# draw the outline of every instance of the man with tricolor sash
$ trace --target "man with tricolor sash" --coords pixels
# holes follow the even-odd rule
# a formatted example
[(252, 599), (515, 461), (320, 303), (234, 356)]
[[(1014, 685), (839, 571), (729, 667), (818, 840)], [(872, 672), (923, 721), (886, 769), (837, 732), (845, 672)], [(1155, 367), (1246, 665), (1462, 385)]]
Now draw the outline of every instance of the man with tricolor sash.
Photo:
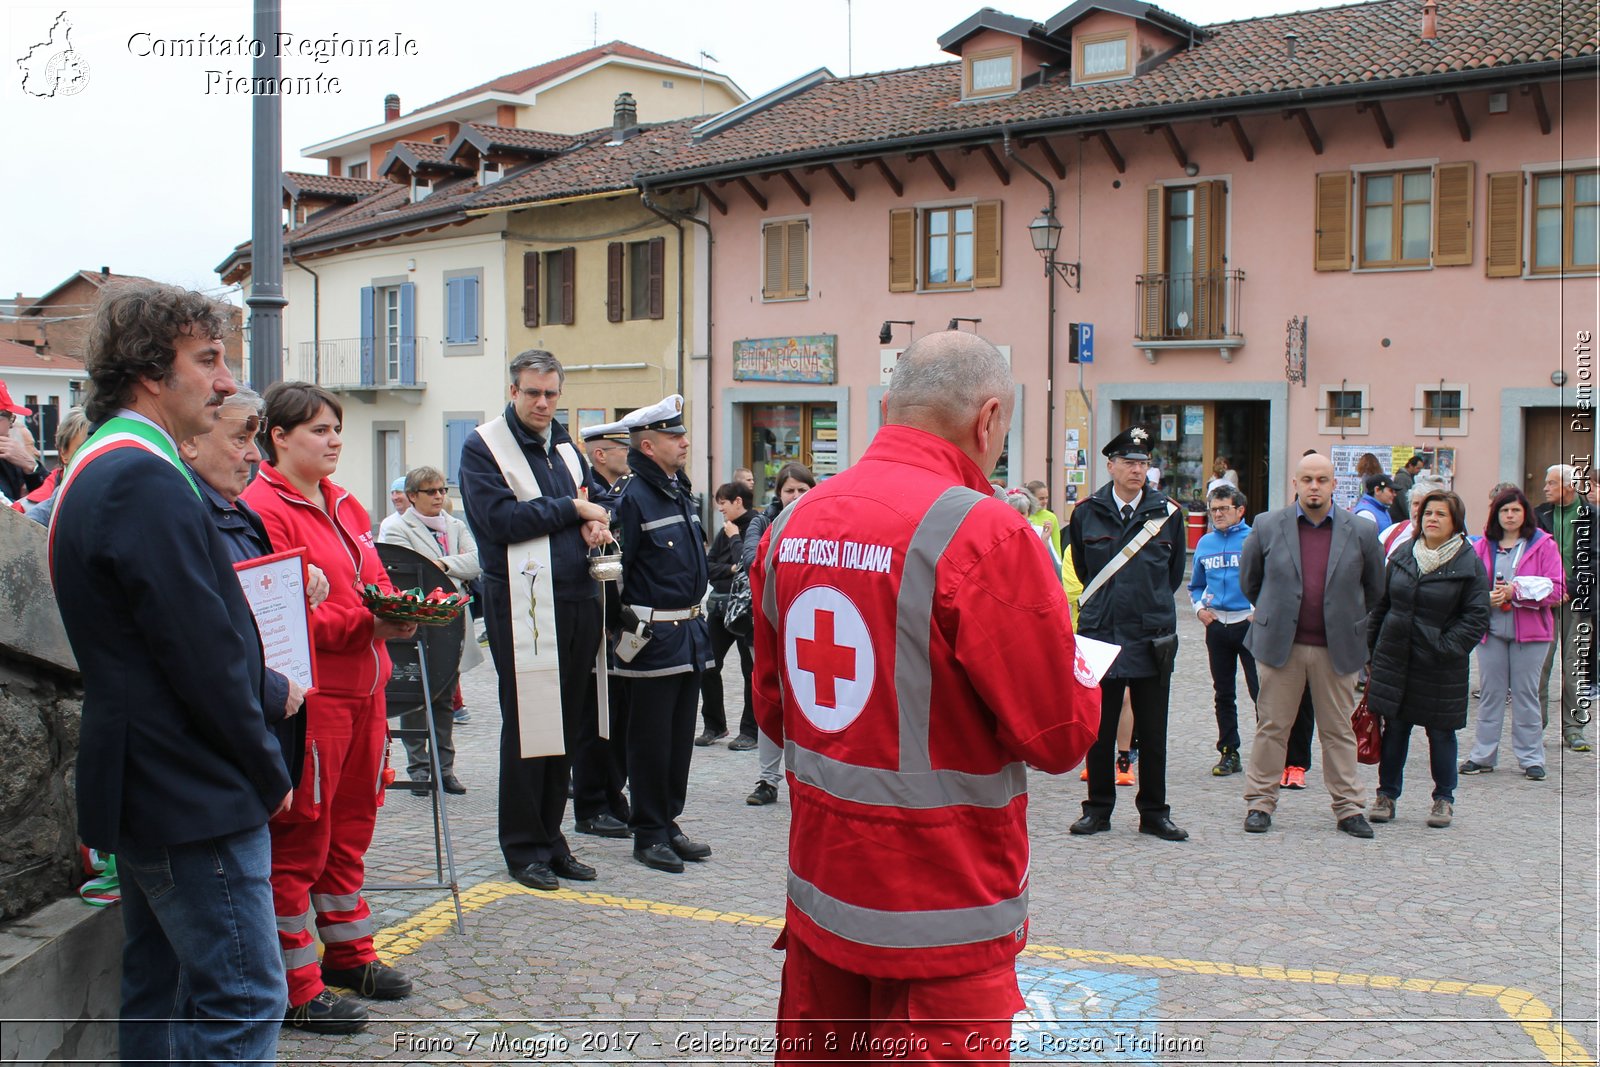
[(561, 363), (547, 351), (527, 350), (510, 363), (509, 403), (502, 415), (477, 428), (463, 445), (458, 474), (467, 518), (477, 540), (484, 581), (484, 617), (499, 684), (502, 725), (500, 754), (499, 839), (511, 876), (533, 889), (556, 890), (559, 877), (582, 881), (594, 880), (595, 869), (575, 858), (562, 832), (569, 772), (578, 776), (604, 771), (604, 756), (597, 760), (597, 702), (593, 672), (603, 627), (599, 584), (590, 578), (586, 562), (587, 548), (610, 541), (607, 510), (586, 499), (587, 465), (563, 426), (554, 419), (565, 378)]
[(107, 289), (93, 315), (84, 359), (91, 386), (85, 412), (96, 429), (73, 458), (50, 527), (51, 572), (62, 617), (83, 677), (84, 700), (76, 779), (80, 838), (91, 848), (116, 853), (123, 894), (124, 945), (120, 1044), (123, 1061), (235, 1063), (274, 1061), (284, 1008), (284, 974), (276, 944), (267, 820), (291, 802), (289, 774), (263, 713), (264, 661), (253, 617), (193, 474), (181, 462), (176, 442), (212, 431), (224, 400), (237, 389), (222, 356), (227, 310), (201, 294), (145, 281)]

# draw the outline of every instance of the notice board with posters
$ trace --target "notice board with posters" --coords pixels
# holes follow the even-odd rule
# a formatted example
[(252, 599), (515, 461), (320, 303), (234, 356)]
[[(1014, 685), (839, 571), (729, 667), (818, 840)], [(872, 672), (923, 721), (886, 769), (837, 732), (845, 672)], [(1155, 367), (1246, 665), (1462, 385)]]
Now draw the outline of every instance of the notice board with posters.
[(1362, 479), (1355, 474), (1358, 461), (1363, 454), (1372, 453), (1385, 473), (1391, 474), (1415, 455), (1422, 457), (1425, 469), (1442, 478), (1447, 488), (1452, 488), (1455, 471), (1455, 449), (1412, 445), (1375, 445), (1362, 443), (1334, 445), (1329, 450), (1329, 457), (1333, 464), (1336, 480), (1334, 495), (1334, 505), (1349, 511), (1362, 494)]

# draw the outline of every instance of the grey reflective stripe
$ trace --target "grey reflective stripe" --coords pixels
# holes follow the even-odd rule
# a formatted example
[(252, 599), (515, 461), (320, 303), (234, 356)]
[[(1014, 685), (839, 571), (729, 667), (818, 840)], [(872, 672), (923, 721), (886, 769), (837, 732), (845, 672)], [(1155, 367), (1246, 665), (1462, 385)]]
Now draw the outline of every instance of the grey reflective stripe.
[(684, 523), (685, 519), (680, 515), (676, 515), (670, 517), (650, 521), (641, 524), (640, 528), (643, 532), (671, 525)]
[(307, 929), (306, 915), (292, 917), (276, 916), (276, 927), (278, 932), (282, 934), (292, 934), (301, 932)]
[(990, 775), (943, 769), (912, 773), (844, 763), (797, 745), (793, 740), (785, 740), (785, 765), (799, 780), (839, 799), (861, 804), (906, 809), (933, 809), (961, 805), (992, 809), (1002, 808), (1027, 791), (1026, 767), (1017, 761)]
[(318, 933), (322, 941), (327, 944), (348, 942), (371, 936), (372, 932), (372, 923), (370, 917), (355, 921), (319, 926)]
[(773, 569), (780, 535), (795, 507), (791, 505), (781, 511), (777, 517), (769, 524), (767, 534), (769, 546), (764, 572), (766, 577), (763, 593), (762, 610), (774, 630), (778, 629), (778, 623), (776, 603), (776, 583)]
[(928, 772), (931, 767), (928, 736), (932, 685), (930, 651), (932, 613), (936, 584), (936, 568), (946, 548), (972, 508), (986, 498), (983, 494), (963, 486), (955, 486), (940, 494), (916, 528), (906, 551), (896, 608), (895, 688), (899, 709), (899, 770), (903, 773)]
[(304, 946), (285, 950), (281, 953), (285, 970), (291, 971), (316, 964), (318, 960), (315, 941)]
[(859, 944), (887, 948), (912, 949), (973, 944), (1016, 935), (1026, 921), (1028, 896), (1026, 888), (1018, 896), (984, 906), (923, 911), (889, 911), (852, 905), (828, 895), (790, 870), (788, 874), (788, 898), (823, 929)]
[(361, 900), (360, 892), (347, 894), (312, 894), (311, 901), (313, 906), (319, 914), (338, 911), (350, 911), (355, 909)]

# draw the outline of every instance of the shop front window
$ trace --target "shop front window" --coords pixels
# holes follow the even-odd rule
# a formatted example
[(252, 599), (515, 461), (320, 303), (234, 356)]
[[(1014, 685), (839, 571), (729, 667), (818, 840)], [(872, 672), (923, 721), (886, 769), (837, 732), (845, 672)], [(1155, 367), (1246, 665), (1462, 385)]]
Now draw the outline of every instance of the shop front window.
[(844, 461), (838, 451), (838, 416), (836, 403), (799, 403), (745, 405), (746, 449), (744, 464), (754, 473), (756, 506), (763, 508), (775, 493), (778, 472), (788, 463), (800, 463), (808, 467), (819, 481), (839, 472)]

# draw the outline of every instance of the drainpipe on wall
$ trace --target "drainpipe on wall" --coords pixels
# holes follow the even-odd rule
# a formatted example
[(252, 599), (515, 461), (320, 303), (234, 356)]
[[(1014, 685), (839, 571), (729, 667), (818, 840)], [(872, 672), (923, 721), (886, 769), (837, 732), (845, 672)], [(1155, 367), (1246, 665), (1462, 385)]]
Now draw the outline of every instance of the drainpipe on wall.
[(291, 264), (310, 275), (313, 280), (313, 331), (312, 384), (321, 385), (320, 378), (320, 278), (317, 273), (295, 259), (291, 242), (285, 241), (285, 254)]
[[(1054, 389), (1056, 314), (1056, 277), (1054, 269), (1047, 265), (1046, 270), (1048, 293), (1047, 328), (1047, 404), (1046, 435), (1047, 491), (1051, 500), (1061, 502), (1054, 492), (1055, 480), (1055, 469), (1053, 457), (1054, 427)], [(1002, 130), (1003, 146), (1006, 155), (1025, 169), (1046, 187), (1049, 213), (1054, 218), (1056, 196), (1053, 184), (1013, 150), (1009, 130)], [(1087, 411), (1088, 402), (1082, 386), (1080, 365), (1080, 394), (1084, 394), (1084, 402)]]
[(714, 383), (714, 346), (712, 340), (712, 275), (714, 236), (709, 223), (693, 214), (661, 208), (650, 199), (649, 190), (640, 185), (641, 202), (648, 210), (672, 224), (678, 230), (679, 272), (678, 377), (680, 394), (682, 390), (685, 352), (684, 332), (685, 328), (684, 307), (685, 302), (683, 221), (692, 222), (704, 228), (707, 234), (706, 273), (707, 280), (705, 298), (706, 307), (707, 359), (707, 433), (706, 452), (708, 477), (714, 481), (715, 474), (713, 442), (715, 438), (713, 428), (714, 406), (711, 402), (710, 394)]

